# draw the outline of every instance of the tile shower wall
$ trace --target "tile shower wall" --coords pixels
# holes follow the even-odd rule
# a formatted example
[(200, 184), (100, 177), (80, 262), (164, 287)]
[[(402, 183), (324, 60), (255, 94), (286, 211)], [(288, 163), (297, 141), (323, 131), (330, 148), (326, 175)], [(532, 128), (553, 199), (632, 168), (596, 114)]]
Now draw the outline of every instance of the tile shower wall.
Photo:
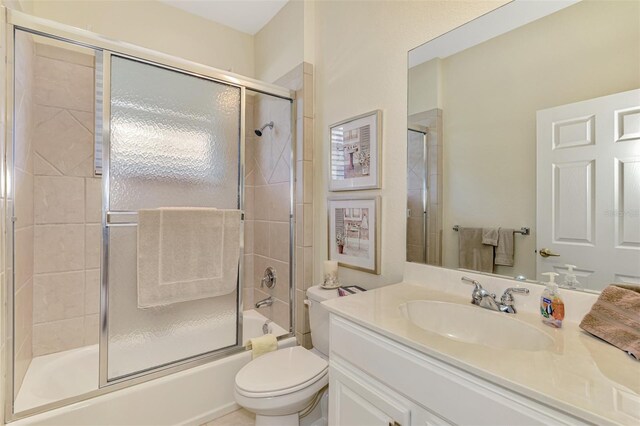
[[(253, 185), (253, 276), (250, 281), (254, 288), (254, 302), (272, 296), (276, 299), (271, 307), (261, 308), (261, 312), (281, 326), (289, 328), (289, 290), (290, 208), (291, 133), (290, 102), (277, 98), (259, 94), (254, 97), (253, 121), (255, 129), (271, 121), (275, 122), (273, 129), (265, 129), (262, 137), (255, 136), (252, 130), (247, 142), (251, 147), (251, 152), (248, 156), (253, 160), (247, 167), (250, 171), (247, 184)], [(277, 284), (272, 290), (260, 286), (265, 269), (270, 266), (274, 267), (277, 274)]]
[(33, 236), (33, 355), (37, 356), (98, 343), (98, 330), (101, 224), (101, 179), (95, 177), (93, 169), (94, 137), (94, 56), (37, 43), (35, 61), (34, 117), (33, 198), (34, 225)]
[[(289, 326), (289, 257), (290, 153), (290, 139), (283, 137), (290, 131), (289, 106), (287, 102), (263, 95), (247, 96), (246, 138), (245, 235), (245, 277), (244, 302), (245, 309), (253, 309), (253, 304), (271, 295), (276, 299), (271, 308), (261, 308), (260, 312), (284, 327)], [(306, 347), (311, 347), (307, 307), (303, 303), (306, 289), (312, 285), (312, 228), (313, 224), (312, 193), (313, 128), (312, 107), (312, 66), (306, 63), (300, 65), (278, 80), (276, 84), (296, 91), (296, 158), (295, 206), (296, 214), (296, 233), (295, 298), (296, 334), (299, 343)], [(275, 267), (278, 275), (278, 284), (271, 290), (259, 287), (264, 271), (269, 266)], [(266, 130), (263, 137), (256, 137), (253, 130), (272, 120), (274, 121), (274, 130)]]
[(33, 330), (33, 260), (34, 234), (33, 145), (34, 75), (35, 61), (35, 45), (31, 34), (18, 33), (15, 42), (15, 121), (17, 125), (15, 129), (15, 193), (15, 244), (16, 253), (15, 272), (15, 383), (14, 392), (18, 392), (33, 356), (32, 348)]
[(442, 109), (433, 109), (426, 112), (426, 124), (428, 128), (427, 143), (427, 156), (428, 160), (427, 169), (427, 192), (429, 197), (427, 201), (427, 215), (428, 219), (427, 228), (427, 263), (433, 265), (442, 265), (442, 243), (443, 221), (443, 179), (442, 181), (443, 160)]
[(426, 169), (427, 165), (425, 161), (425, 134), (415, 131), (408, 131), (407, 164), (407, 261), (425, 263), (426, 261), (426, 239), (424, 233), (424, 215), (423, 196), (427, 170)]

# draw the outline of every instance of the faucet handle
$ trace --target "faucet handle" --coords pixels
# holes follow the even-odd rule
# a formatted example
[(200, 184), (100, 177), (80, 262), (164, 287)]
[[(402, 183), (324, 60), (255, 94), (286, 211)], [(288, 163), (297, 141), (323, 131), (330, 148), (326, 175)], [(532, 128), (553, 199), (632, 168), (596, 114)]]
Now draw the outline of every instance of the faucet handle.
[(506, 305), (510, 305), (514, 302), (513, 293), (528, 294), (530, 293), (529, 289), (525, 288), (515, 287), (511, 287), (513, 288), (507, 288), (504, 292), (501, 298), (501, 303)]
[(461, 281), (468, 283), (469, 283), (475, 286), (475, 290), (479, 290), (482, 289), (480, 282), (471, 278), (463, 276), (462, 278), (461, 276)]

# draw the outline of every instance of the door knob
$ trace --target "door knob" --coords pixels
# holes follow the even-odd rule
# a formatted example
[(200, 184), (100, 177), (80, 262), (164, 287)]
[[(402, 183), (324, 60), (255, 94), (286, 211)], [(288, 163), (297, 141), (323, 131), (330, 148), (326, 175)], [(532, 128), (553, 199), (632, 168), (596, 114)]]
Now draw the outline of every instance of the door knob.
[(559, 254), (553, 253), (550, 249), (546, 248), (543, 248), (539, 250), (540, 257), (541, 256), (545, 258), (555, 256), (560, 256)]

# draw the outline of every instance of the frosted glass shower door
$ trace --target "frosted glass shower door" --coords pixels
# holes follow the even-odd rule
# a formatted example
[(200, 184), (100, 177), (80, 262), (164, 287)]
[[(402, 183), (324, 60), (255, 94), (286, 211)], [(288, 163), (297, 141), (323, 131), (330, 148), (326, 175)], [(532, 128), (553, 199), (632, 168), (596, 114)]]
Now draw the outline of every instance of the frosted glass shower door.
[(105, 148), (107, 211), (105, 226), (104, 287), (107, 291), (106, 332), (106, 362), (101, 359), (101, 377), (110, 381), (208, 353), (239, 345), (238, 282), (234, 283), (235, 291), (225, 295), (142, 309), (138, 307), (137, 278), (137, 212), (142, 209), (154, 209), (164, 207), (212, 207), (220, 209), (239, 209), (241, 88), (123, 57), (110, 55), (110, 84), (104, 90), (110, 94), (109, 136)]

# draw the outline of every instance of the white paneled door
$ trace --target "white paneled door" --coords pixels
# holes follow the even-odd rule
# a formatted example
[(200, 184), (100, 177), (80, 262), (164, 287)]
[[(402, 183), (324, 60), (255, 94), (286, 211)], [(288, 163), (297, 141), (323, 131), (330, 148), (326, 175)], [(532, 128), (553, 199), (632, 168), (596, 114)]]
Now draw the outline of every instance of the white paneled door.
[(538, 280), (543, 272), (566, 272), (565, 264), (577, 265), (578, 279), (584, 288), (598, 290), (610, 283), (616, 282), (640, 284), (640, 89), (542, 110), (537, 112), (537, 265)]

